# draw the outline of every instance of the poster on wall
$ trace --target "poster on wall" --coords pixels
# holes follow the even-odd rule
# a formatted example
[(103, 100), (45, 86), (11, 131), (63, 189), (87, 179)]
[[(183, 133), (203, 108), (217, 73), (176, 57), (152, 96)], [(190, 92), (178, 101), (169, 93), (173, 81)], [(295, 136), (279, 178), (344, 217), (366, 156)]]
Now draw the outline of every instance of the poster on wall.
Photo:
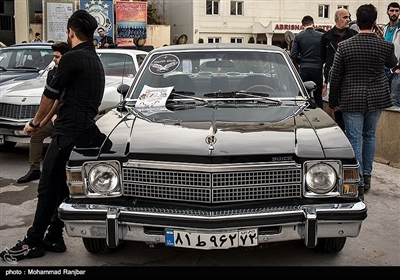
[[(114, 29), (114, 19), (113, 0), (101, 0), (97, 1), (91, 0), (80, 0), (80, 9), (85, 10), (93, 16), (97, 20), (98, 24), (98, 28), (102, 27), (107, 35), (113, 38), (115, 42)], [(94, 45), (101, 40), (101, 38), (96, 29), (94, 33)]]
[(147, 39), (147, 2), (138, 1), (132, 2), (120, 1), (116, 1), (115, 8), (116, 12), (117, 40), (118, 45), (134, 46), (134, 40), (140, 38)]
[(74, 11), (74, 0), (44, 0), (43, 3), (44, 10), (43, 13), (45, 19), (43, 26), (43, 34), (42, 38), (46, 41), (52, 40), (57, 42), (58, 41), (67, 41), (67, 35), (66, 33), (68, 20)]

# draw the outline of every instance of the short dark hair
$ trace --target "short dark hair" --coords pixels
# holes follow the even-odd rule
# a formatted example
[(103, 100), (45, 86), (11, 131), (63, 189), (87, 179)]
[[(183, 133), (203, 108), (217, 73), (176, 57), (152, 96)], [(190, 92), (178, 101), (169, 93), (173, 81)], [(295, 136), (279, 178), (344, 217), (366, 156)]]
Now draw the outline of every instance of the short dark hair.
[(75, 33), (78, 39), (82, 40), (83, 41), (88, 41), (93, 39), (94, 32), (96, 29), (98, 25), (97, 20), (85, 10), (77, 10), (72, 14), (68, 20), (67, 27), (67, 29), (71, 28)]
[(37, 32), (35, 33), (35, 37), (38, 36), (40, 36), (40, 34), (41, 33)]
[(375, 6), (371, 4), (365, 4), (360, 6), (359, 6), (356, 13), (357, 23), (358, 26), (360, 30), (366, 30), (371, 29), (374, 25), (377, 18), (377, 10)]
[(303, 26), (310, 26), (310, 25), (314, 24), (314, 21), (312, 17), (308, 15), (304, 16), (301, 22)]
[(101, 30), (105, 31), (103, 27), (100, 27), (97, 29), (98, 31)]
[(388, 4), (387, 9), (388, 12), (392, 6), (394, 8), (399, 8), (400, 10), (400, 6), (398, 2), (390, 2), (392, 3)]
[(68, 50), (69, 52), (69, 47), (68, 43), (64, 42), (57, 42), (59, 43), (55, 43), (51, 45), (51, 47), (53, 51), (57, 51), (61, 53), (63, 56)]

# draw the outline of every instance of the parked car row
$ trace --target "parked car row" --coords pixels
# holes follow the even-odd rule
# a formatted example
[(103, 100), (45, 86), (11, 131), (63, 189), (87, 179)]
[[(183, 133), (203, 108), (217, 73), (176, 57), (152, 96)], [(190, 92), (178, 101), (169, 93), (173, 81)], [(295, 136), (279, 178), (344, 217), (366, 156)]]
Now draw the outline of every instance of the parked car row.
[(124, 101), (96, 121), (100, 134), (91, 137), (95, 142), (74, 148), (66, 167), (70, 195), (59, 207), (59, 217), (64, 221), (67, 234), (72, 237), (81, 238), (87, 251), (93, 253), (105, 253), (115, 251), (123, 242), (134, 241), (195, 249), (223, 249), (258, 246), (267, 243), (295, 240), (302, 241), (306, 247), (325, 253), (336, 253), (342, 250), (348, 237), (353, 238), (358, 236), (367, 213), (367, 206), (358, 196), (359, 166), (352, 148), (344, 133), (327, 113), (313, 103), (310, 96), (315, 87), (313, 82), (303, 82), (286, 52), (279, 47), (250, 44), (187, 44), (161, 47), (148, 53)]
[[(34, 66), (35, 70), (25, 67), (17, 68), (29, 71), (27, 72), (19, 72), (20, 77), (10, 80), (2, 82), (0, 88), (0, 145), (5, 145), (12, 147), (19, 143), (29, 143), (30, 137), (23, 133), (23, 129), (26, 123), (33, 118), (38, 109), (46, 80), (48, 70), (53, 57), (53, 52), (51, 48), (51, 44), (20, 44), (28, 47), (24, 52), (21, 45), (17, 48), (11, 47), (16, 53), (10, 55), (11, 52), (0, 53), (0, 60), (4, 63), (5, 60), (12, 61), (11, 57), (20, 57), (20, 61), (29, 52), (33, 52), (33, 45), (38, 45), (37, 53), (44, 54), (41, 59), (46, 60), (46, 66), (42, 68), (38, 66)], [(102, 61), (106, 76), (106, 84), (103, 99), (99, 110), (99, 117), (112, 108), (116, 107), (119, 102), (123, 99), (123, 95), (118, 92), (118, 88), (125, 84), (125, 90), (130, 86), (141, 64), (148, 53), (144, 51), (136, 50), (114, 49), (96, 49), (101, 61)], [(8, 73), (10, 70), (4, 70), (3, 74)], [(9, 66), (11, 62), (3, 64)]]

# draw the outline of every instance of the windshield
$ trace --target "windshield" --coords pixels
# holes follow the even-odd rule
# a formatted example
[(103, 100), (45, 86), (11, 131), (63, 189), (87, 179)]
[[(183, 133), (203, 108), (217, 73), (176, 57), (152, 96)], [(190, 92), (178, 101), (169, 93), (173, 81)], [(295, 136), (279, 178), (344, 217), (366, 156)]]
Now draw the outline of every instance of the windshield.
[(125, 54), (113, 53), (98, 53), (100, 59), (103, 65), (106, 76), (119, 76), (134, 77), (136, 74), (136, 70), (133, 59), (131, 56)]
[[(130, 96), (136, 100), (144, 88), (160, 88), (173, 87), (173, 91), (188, 94), (192, 97), (206, 97), (215, 98), (222, 97), (225, 95), (210, 95), (210, 93), (223, 92), (227, 93), (241, 91), (252, 93), (262, 93), (271, 98), (294, 98), (298, 96), (300, 91), (296, 78), (285, 57), (280, 52), (268, 51), (242, 51), (238, 49), (237, 51), (216, 49), (211, 51), (173, 52), (162, 54), (154, 54), (143, 67), (143, 72), (138, 79), (133, 91)], [(238, 96), (249, 97), (249, 95), (235, 95)]]
[(44, 70), (51, 61), (53, 57), (53, 51), (50, 47), (49, 49), (2, 49), (0, 52), (0, 67), (8, 70), (17, 69), (33, 69)]

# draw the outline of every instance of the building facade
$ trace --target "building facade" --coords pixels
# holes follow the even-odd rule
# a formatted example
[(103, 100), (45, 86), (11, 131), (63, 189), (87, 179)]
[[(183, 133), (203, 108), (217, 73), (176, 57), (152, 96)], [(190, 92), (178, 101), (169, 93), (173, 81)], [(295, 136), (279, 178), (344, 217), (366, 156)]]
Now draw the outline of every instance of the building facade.
[[(187, 43), (197, 43), (201, 42), (208, 43), (216, 42), (227, 43), (245, 43), (252, 42), (263, 44), (285, 45), (285, 32), (290, 31), (295, 34), (301, 31), (301, 20), (304, 15), (309, 15), (313, 17), (316, 25), (328, 31), (334, 24), (334, 13), (337, 8), (346, 7), (354, 17), (358, 7), (366, 2), (362, 0), (358, 1), (346, 0), (342, 1), (310, 0), (301, 1), (291, 0), (243, 0), (239, 1), (225, 0), (149, 0), (147, 2), (152, 3), (166, 20), (170, 28), (170, 43), (163, 40), (162, 44), (173, 44), (177, 37), (183, 34), (188, 35)], [(0, 40), (7, 45), (32, 40), (34, 32), (40, 32), (43, 20), (41, 16), (42, 10), (42, 0), (0, 0)], [(378, 23), (382, 24), (388, 22), (386, 11), (387, 6), (391, 1), (368, 1), (378, 8)], [(80, 1), (75, 1), (77, 8)], [(64, 0), (53, 0), (59, 2)], [(99, 0), (87, 0), (91, 1), (101, 1)]]
[[(261, 44), (278, 45), (285, 47), (285, 32), (290, 31), (297, 35), (301, 30), (301, 19), (306, 15), (312, 16), (317, 27), (329, 30), (334, 24), (334, 14), (337, 9), (342, 7), (347, 8), (354, 17), (359, 6), (368, 2), (363, 1), (344, 1), (308, 0), (304, 1), (288, 0), (242, 0), (236, 1), (226, 0), (147, 0), (161, 11), (171, 28), (171, 41), (175, 37), (185, 33), (188, 37), (188, 43), (196, 43), (200, 42), (209, 43), (217, 42), (226, 43), (244, 43), (253, 42)], [(378, 23), (388, 23), (388, 18), (386, 14), (387, 5), (392, 1), (368, 1), (378, 8)]]

